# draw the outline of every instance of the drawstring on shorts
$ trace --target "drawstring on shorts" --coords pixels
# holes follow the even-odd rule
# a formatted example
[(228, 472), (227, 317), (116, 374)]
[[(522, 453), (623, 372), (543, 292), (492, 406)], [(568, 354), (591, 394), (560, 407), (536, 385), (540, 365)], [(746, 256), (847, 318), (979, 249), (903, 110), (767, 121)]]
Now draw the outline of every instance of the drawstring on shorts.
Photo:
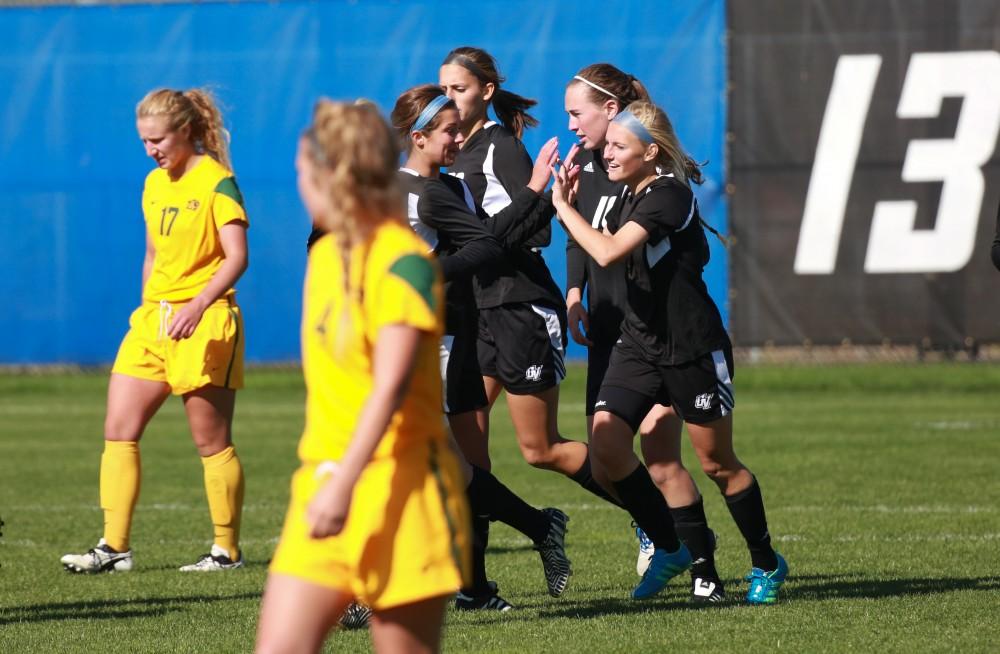
[(158, 340), (162, 340), (167, 337), (169, 326), (171, 316), (172, 318), (173, 310), (172, 306), (167, 300), (160, 300), (160, 306), (159, 317), (160, 321), (159, 326)]

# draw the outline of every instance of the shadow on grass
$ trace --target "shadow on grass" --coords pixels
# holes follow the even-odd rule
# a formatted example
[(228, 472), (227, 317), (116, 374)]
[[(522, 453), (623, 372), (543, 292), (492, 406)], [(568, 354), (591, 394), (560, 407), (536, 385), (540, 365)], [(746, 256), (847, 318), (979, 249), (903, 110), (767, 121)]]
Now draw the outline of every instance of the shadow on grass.
[(830, 580), (826, 580), (819, 576), (801, 579), (793, 578), (788, 581), (788, 596), (797, 599), (863, 598), (873, 599), (930, 595), (958, 591), (993, 591), (1000, 590), (1000, 577), (952, 578), (919, 578), (875, 579), (834, 577)]
[[(959, 591), (977, 591), (994, 592), (1000, 589), (1000, 577), (952, 578), (906, 578), (881, 580), (866, 578), (860, 574), (846, 575), (807, 575), (791, 578), (782, 591), (783, 598), (795, 601), (813, 601), (845, 598), (868, 599), (900, 598), (931, 595)], [(590, 618), (602, 616), (644, 613), (649, 611), (708, 610), (745, 605), (743, 601), (747, 584), (727, 581), (727, 599), (717, 604), (700, 604), (689, 602), (687, 594), (677, 595), (674, 588), (668, 589), (667, 594), (649, 600), (637, 601), (619, 596), (581, 601), (563, 600), (556, 606), (529, 601), (518, 605), (524, 608), (536, 608), (540, 617)], [(618, 595), (622, 589), (616, 588), (610, 591)]]
[(0, 626), (21, 623), (34, 623), (69, 620), (97, 620), (142, 617), (159, 617), (175, 611), (182, 610), (186, 604), (193, 604), (235, 600), (258, 599), (261, 593), (244, 593), (240, 594), (212, 596), (196, 595), (181, 597), (162, 597), (104, 601), (98, 600), (28, 605), (9, 608), (0, 608)]

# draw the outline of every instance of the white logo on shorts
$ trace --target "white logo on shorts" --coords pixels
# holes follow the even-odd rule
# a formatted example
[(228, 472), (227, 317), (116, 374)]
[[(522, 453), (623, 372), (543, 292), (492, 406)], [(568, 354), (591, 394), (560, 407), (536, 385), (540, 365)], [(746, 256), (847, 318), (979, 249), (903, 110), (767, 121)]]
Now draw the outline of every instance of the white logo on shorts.
[(709, 410), (711, 407), (712, 398), (714, 397), (714, 393), (707, 393), (699, 395), (695, 398), (694, 404), (695, 408), (701, 410)]
[(539, 381), (541, 377), (543, 367), (540, 365), (532, 365), (527, 368), (525, 372), (525, 379), (529, 381)]
[(602, 400), (595, 402), (595, 408), (605, 406), (607, 405), (607, 401)]

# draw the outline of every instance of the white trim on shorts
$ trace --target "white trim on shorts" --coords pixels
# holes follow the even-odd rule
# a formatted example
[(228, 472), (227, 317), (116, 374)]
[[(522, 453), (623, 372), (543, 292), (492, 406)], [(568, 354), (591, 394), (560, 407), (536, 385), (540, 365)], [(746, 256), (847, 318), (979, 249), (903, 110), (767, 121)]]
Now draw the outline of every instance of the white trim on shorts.
[(447, 385), (447, 372), (455, 336), (446, 334), (442, 336), (439, 347), (440, 369), (440, 373), (442, 384), (442, 407), (445, 414), (449, 412)]
[(544, 320), (548, 334), (550, 338), (550, 343), (553, 354), (553, 363), (556, 380), (557, 385), (566, 377), (565, 358), (565, 354), (562, 342), (562, 327), (559, 319), (559, 315), (555, 310), (548, 307), (530, 304), (531, 309)]
[(726, 416), (733, 411), (735, 404), (734, 390), (731, 375), (725, 355), (722, 350), (716, 350), (711, 353), (715, 365), (716, 375), (718, 382), (717, 386), (722, 414), (722, 416)]

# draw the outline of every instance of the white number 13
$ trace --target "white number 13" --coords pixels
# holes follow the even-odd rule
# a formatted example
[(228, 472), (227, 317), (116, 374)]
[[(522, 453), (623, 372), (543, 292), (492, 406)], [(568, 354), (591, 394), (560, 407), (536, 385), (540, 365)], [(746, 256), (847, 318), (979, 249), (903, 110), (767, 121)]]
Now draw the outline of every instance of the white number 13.
[[(916, 53), (911, 58), (897, 110), (899, 119), (938, 117), (943, 97), (964, 98), (953, 139), (915, 139), (908, 144), (901, 177), (904, 182), (943, 182), (938, 211), (933, 229), (915, 229), (917, 202), (909, 200), (876, 202), (864, 268), (867, 273), (953, 272), (965, 267), (973, 253), (985, 185), (981, 168), (993, 154), (1000, 126), (1000, 53), (992, 51), (940, 53)], [(856, 161), (857, 148), (881, 59), (873, 54), (840, 57), (821, 132), (796, 255), (795, 269), (798, 274), (829, 274), (833, 271), (843, 223), (847, 194)], [(857, 132), (847, 134), (826, 123), (838, 116)], [(840, 114), (831, 110), (837, 106), (850, 111)]]

